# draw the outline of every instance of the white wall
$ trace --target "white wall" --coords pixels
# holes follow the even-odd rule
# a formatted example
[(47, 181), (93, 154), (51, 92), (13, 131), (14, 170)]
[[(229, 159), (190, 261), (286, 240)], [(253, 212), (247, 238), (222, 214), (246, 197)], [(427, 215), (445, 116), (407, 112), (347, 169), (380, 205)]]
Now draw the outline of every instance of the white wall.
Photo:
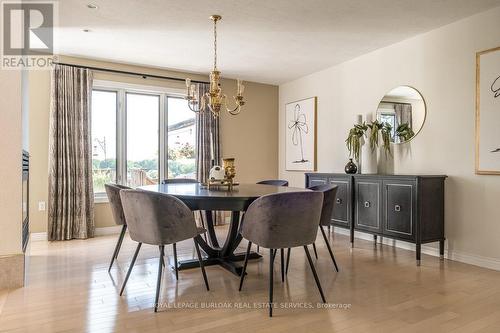
[(304, 177), (302, 172), (287, 172), (284, 168), (284, 109), (287, 102), (318, 95), (318, 172), (341, 172), (348, 159), (344, 141), (356, 115), (375, 112), (380, 99), (389, 90), (399, 85), (409, 85), (418, 89), (426, 100), (428, 111), (427, 118), (421, 133), (409, 144), (398, 148), (394, 155), (394, 173), (419, 174), (447, 174), (449, 178), (446, 183), (446, 235), (450, 249), (455, 252), (474, 256), (500, 259), (500, 176), (478, 176), (474, 174), (475, 106), (475, 52), (500, 46), (500, 8), (496, 8), (427, 33), (365, 55), (350, 61), (284, 84), (280, 86), (280, 177), (290, 180), (292, 186), (304, 186)]
[[(21, 86), (21, 71), (9, 70), (0, 70), (0, 155), (1, 159), (0, 168), (0, 255), (10, 255), (22, 253), (21, 244), (21, 227), (22, 213), (21, 209), (22, 201), (22, 172), (21, 168), (22, 156), (22, 109)], [(0, 264), (0, 274), (2, 269)]]

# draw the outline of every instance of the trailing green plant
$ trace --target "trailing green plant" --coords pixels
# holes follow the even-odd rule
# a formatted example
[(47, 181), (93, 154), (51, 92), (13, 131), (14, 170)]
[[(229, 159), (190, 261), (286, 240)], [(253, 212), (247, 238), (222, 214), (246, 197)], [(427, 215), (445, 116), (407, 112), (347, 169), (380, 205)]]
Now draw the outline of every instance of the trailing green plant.
[(358, 124), (354, 125), (354, 127), (350, 129), (347, 139), (345, 140), (347, 148), (349, 151), (349, 155), (353, 157), (354, 159), (359, 160), (360, 153), (361, 149), (361, 140), (365, 134), (365, 133), (368, 128), (364, 122), (363, 124)]
[(385, 122), (381, 123), (377, 120), (370, 123), (357, 124), (349, 130), (348, 136), (346, 140), (346, 145), (349, 152), (349, 155), (359, 161), (359, 159), (361, 148), (361, 141), (364, 136), (366, 137), (368, 129), (370, 129), (369, 137), (369, 141), (370, 147), (373, 151), (378, 147), (379, 143), (379, 138), (382, 137), (382, 146), (386, 154), (390, 154), (390, 143), (392, 126)]
[(396, 129), (396, 136), (399, 137), (401, 142), (404, 142), (410, 140), (415, 134), (414, 132), (408, 123), (402, 123), (404, 124), (400, 124)]

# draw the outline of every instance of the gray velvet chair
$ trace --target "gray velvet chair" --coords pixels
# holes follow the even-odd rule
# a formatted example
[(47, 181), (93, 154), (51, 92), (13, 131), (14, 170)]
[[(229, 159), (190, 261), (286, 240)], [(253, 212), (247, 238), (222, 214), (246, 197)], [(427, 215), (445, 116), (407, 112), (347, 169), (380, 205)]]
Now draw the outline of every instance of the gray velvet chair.
[(119, 194), (122, 189), (131, 189), (126, 186), (115, 184), (105, 184), (105, 190), (107, 194), (111, 209), (113, 218), (116, 225), (121, 225), (122, 227), (118, 240), (116, 244), (112, 258), (108, 269), (108, 273), (110, 271), (114, 262), (117, 257), (121, 247), (123, 240), (125, 234), (127, 229), (127, 225), (123, 211), (121, 199)]
[(289, 185), (288, 181), (284, 180), (264, 180), (257, 183), (258, 184), (268, 185), (281, 186), (287, 186)]
[[(204, 229), (197, 227), (191, 210), (180, 200), (172, 196), (164, 194), (137, 190), (122, 190), (120, 194), (127, 223), (131, 239), (139, 243), (138, 244), (122, 287), (120, 293), (122, 295), (134, 265), (142, 243), (159, 246), (160, 254), (157, 285), (154, 311), (157, 312), (161, 281), (162, 268), (164, 264), (164, 249), (165, 245), (173, 244), (193, 237), (193, 239), (206, 288), (209, 291), (209, 286), (198, 243), (194, 238), (204, 232)], [(175, 260), (177, 264), (177, 258)]]
[[(288, 187), (289, 183), (288, 181), (284, 180), (264, 180), (256, 183), (259, 184), (266, 185), (283, 186)], [(283, 253), (281, 253), (281, 262), (283, 266)], [(261, 251), (260, 250), (260, 248), (258, 245), (257, 247), (257, 252)], [(282, 272), (282, 277), (284, 280), (284, 276)]]
[[(169, 179), (165, 179), (160, 183), (163, 184), (192, 184), (199, 183), (198, 180), (194, 179), (186, 178), (167, 178)], [(202, 211), (199, 211), (200, 219), (201, 224), (204, 229), (205, 225)], [(177, 254), (176, 244), (173, 244), (174, 256), (176, 258)], [(175, 267), (176, 271), (176, 278), (178, 278), (177, 268), (177, 264)], [(204, 235), (205, 241), (207, 241), (207, 237), (205, 232)]]
[[(335, 200), (337, 189), (337, 185), (332, 185), (327, 184), (323, 185), (320, 185), (309, 187), (309, 189), (315, 191), (322, 192), (324, 196), (321, 212), (321, 216), (320, 223), (319, 227), (333, 263), (336, 271), (339, 271), (332, 249), (327, 236), (325, 232), (324, 227), (329, 227), (330, 225), (332, 214), (334, 207)], [(289, 248), (287, 252), (286, 272), (288, 272), (289, 261), (290, 259), (291, 249)], [(317, 254), (315, 244), (313, 243), (314, 248), (317, 259)]]
[(197, 183), (199, 182), (195, 179), (183, 178), (168, 178), (170, 179), (165, 179), (160, 183), (163, 184), (175, 184), (192, 183)]
[(269, 264), (269, 316), (272, 316), (273, 292), (273, 267), (277, 249), (281, 249), (302, 246), (305, 252), (323, 302), (326, 302), (315, 268), (308, 250), (307, 245), (312, 244), (315, 240), (320, 220), (323, 197), (322, 192), (308, 191), (301, 192), (290, 192), (267, 195), (257, 199), (250, 205), (245, 214), (242, 222), (240, 232), (242, 236), (248, 240), (248, 244), (243, 268), (240, 278), (240, 292), (243, 284), (251, 246), (254, 243), (265, 248), (269, 248), (270, 257)]

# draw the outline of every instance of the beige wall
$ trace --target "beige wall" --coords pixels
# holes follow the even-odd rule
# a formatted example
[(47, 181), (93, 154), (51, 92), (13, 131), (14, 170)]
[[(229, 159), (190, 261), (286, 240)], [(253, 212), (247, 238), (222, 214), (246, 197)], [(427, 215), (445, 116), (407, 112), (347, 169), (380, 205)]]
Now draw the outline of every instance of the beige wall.
[(500, 176), (478, 176), (474, 174), (475, 74), (475, 52), (500, 46), (500, 7), (489, 11), (365, 55), (353, 60), (307, 76), (280, 86), (280, 177), (291, 180), (291, 185), (304, 186), (304, 177), (302, 172), (288, 172), (284, 170), (284, 109), (287, 102), (318, 95), (318, 170), (324, 172), (342, 172), (348, 156), (344, 141), (350, 128), (355, 120), (355, 115), (373, 113), (376, 109), (380, 99), (387, 91), (399, 85), (409, 85), (419, 89), (426, 101), (428, 110), (427, 119), (421, 132), (410, 144), (399, 146), (394, 155), (394, 169), (396, 173), (419, 174), (446, 174), (450, 177), (446, 183), (446, 235), (449, 247), (454, 253), (489, 258), (500, 259), (500, 225), (499, 220)]
[[(237, 116), (230, 116), (224, 113), (221, 119), (221, 136), (222, 152), (224, 157), (236, 157), (237, 180), (241, 182), (254, 182), (261, 179), (276, 178), (278, 169), (278, 87), (269, 85), (246, 82), (245, 96), (247, 103), (241, 114)], [(32, 232), (44, 232), (47, 228), (47, 211), (42, 212), (38, 211), (38, 201), (47, 201), (48, 189), (48, 135), (50, 96), (50, 73), (46, 71), (31, 71), (30, 76), (30, 149), (32, 156), (31, 215)], [(189, 75), (192, 79), (205, 80), (209, 78), (204, 75), (197, 75), (171, 71), (68, 57), (63, 56), (60, 61), (71, 63), (129, 71), (154, 74), (184, 78)], [(183, 88), (185, 83), (172, 81), (153, 79), (143, 79), (138, 77), (96, 72), (95, 79), (120, 81), (130, 83)], [(112, 219), (109, 204), (96, 204), (95, 215), (96, 227), (114, 226)], [(222, 84), (229, 97), (236, 91), (236, 82), (232, 80), (224, 80)]]
[[(21, 168), (22, 146), (22, 110), (21, 81), (21, 71), (13, 70), (0, 70), (0, 155), (2, 160), (0, 164), (0, 178), (1, 182), (0, 191), (0, 257), (4, 255), (10, 255), (22, 253), (21, 242), (22, 237), (21, 232), (22, 208), (22, 172)], [(0, 276), (2, 269), (0, 264)]]

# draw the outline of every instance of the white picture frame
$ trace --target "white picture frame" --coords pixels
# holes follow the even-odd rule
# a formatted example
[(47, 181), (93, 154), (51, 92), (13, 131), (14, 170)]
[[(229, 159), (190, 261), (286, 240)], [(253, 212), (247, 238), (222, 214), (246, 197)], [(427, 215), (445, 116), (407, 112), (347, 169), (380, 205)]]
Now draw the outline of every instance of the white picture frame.
[(286, 135), (285, 142), (285, 159), (286, 163), (285, 168), (288, 171), (316, 171), (317, 147), (316, 137), (317, 127), (316, 123), (317, 109), (317, 97), (312, 97), (288, 103), (285, 106), (285, 131)]
[(500, 175), (500, 131), (498, 130), (500, 126), (500, 47), (498, 47), (476, 53), (476, 137), (476, 147), (475, 170), (476, 174), (483, 175)]

